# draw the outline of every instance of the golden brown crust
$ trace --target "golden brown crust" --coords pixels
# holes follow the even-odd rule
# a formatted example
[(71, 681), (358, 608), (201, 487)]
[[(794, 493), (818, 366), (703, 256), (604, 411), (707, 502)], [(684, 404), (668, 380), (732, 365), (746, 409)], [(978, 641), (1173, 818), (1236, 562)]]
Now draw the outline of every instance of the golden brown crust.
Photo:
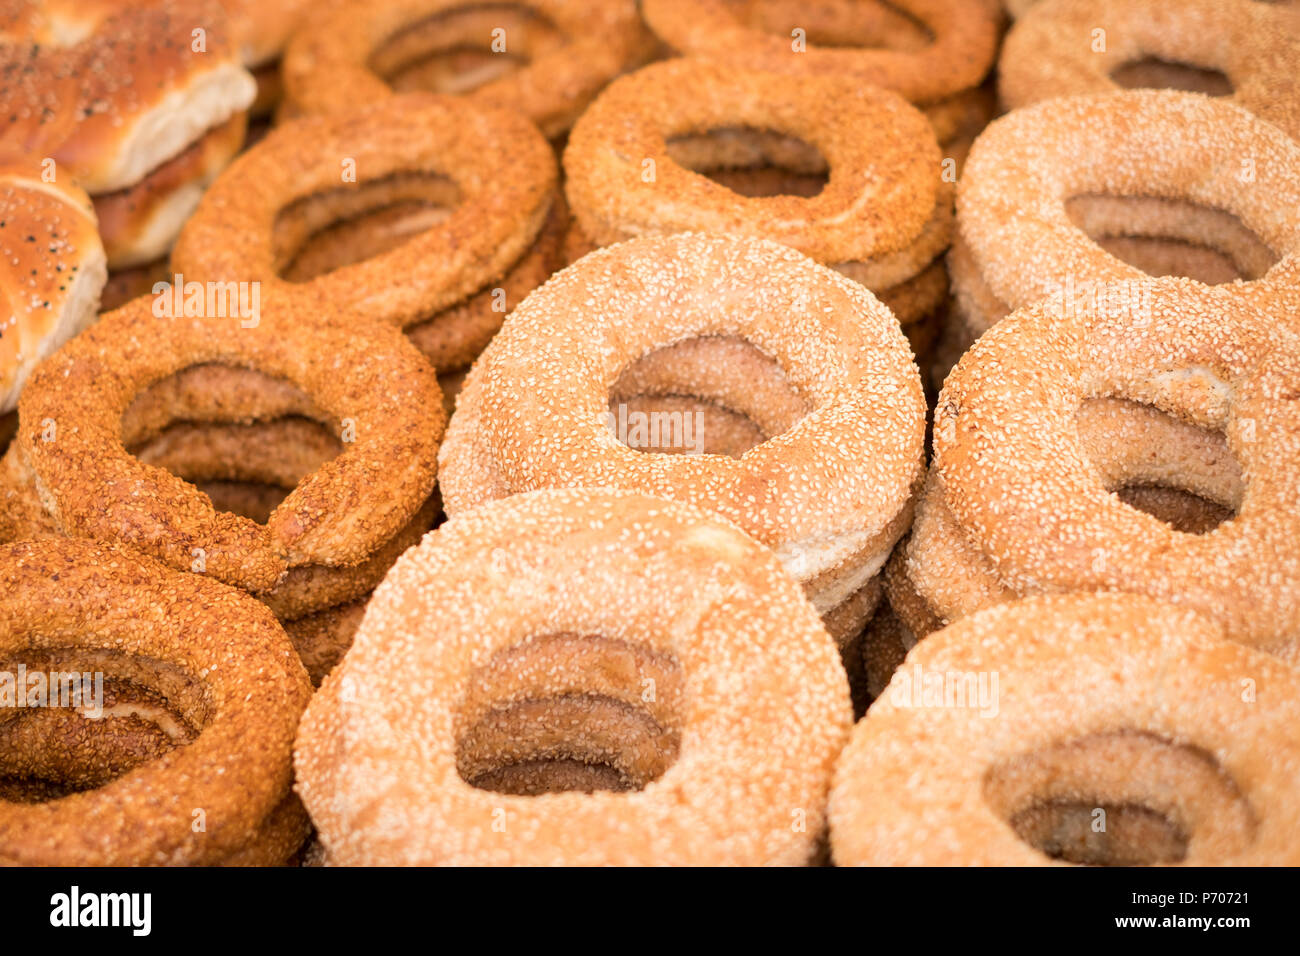
[[(1300, 434), (1286, 397), (1300, 393), (1300, 339), (1286, 329), (1285, 305), (1268, 306), (1227, 286), (1206, 290), (1191, 280), (1161, 279), (1142, 284), (1127, 303), (1112, 302), (1107, 308), (1063, 310), (1058, 302), (1024, 309), (985, 334), (948, 378), (935, 415), (935, 467), (942, 477), (943, 500), (957, 525), (1006, 589), (1018, 594), (1065, 590), (1123, 590), (1179, 602), (1223, 623), (1232, 639), (1265, 648), (1292, 640), (1300, 628), (1300, 602), (1295, 602), (1295, 582), (1300, 580), (1300, 529), (1294, 503), (1300, 495), (1293, 463), (1300, 457)], [(1205, 535), (1186, 535), (1125, 504), (1110, 490), (1115, 478), (1091, 462), (1073, 421), (1084, 399), (1106, 394), (1153, 406), (1189, 426), (1227, 436), (1218, 459), (1202, 454), (1176, 466), (1172, 483), (1233, 509), (1236, 515)], [(1138, 481), (1172, 482), (1158, 447), (1130, 447), (1122, 468)]]
[[(316, 302), (327, 308), (357, 307), (373, 318), (404, 327), (428, 318), (474, 294), (507, 273), (531, 247), (545, 222), (555, 190), (555, 160), (546, 142), (523, 117), (509, 111), (426, 94), (406, 94), (342, 116), (312, 117), (278, 128), (233, 163), (212, 186), (180, 236), (172, 256), (174, 271), (188, 276), (260, 281), (264, 296), (279, 294)], [(347, 161), (353, 162), (357, 183), (368, 184), (399, 174), (417, 172), (443, 176), (454, 182), (460, 201), (446, 218), (385, 253), (297, 284), (280, 277), (292, 248), (277, 248), (278, 216), (299, 201), (348, 195), (344, 179)]]
[[(566, 194), (584, 234), (602, 245), (635, 236), (697, 230), (751, 235), (785, 243), (824, 263), (860, 260), (901, 249), (912, 242), (934, 211), (939, 149), (922, 115), (897, 96), (834, 77), (787, 77), (735, 70), (686, 59), (655, 64), (613, 82), (575, 125), (565, 151)], [(677, 163), (669, 153), (669, 138), (735, 127), (748, 127), (791, 136), (819, 149), (831, 173), (825, 188), (811, 198), (793, 196), (743, 197)]]

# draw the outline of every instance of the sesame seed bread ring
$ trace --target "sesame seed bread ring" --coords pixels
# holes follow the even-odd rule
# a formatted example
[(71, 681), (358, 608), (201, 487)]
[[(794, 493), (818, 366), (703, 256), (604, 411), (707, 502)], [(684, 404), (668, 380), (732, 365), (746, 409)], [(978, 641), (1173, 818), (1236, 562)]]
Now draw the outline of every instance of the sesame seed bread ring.
[[(292, 566), (307, 564), (357, 565), (411, 520), (431, 494), (444, 416), (434, 371), (396, 329), (335, 311), (318, 315), (290, 301), (264, 296), (257, 326), (242, 329), (240, 319), (212, 317), (161, 318), (154, 315), (155, 300), (142, 299), (106, 316), (40, 366), (20, 405), (20, 443), (34, 473), (43, 503), (65, 533), (128, 543), (178, 568), (191, 569), (200, 548), (208, 574), (251, 591), (270, 590)], [(236, 515), (215, 512), (208, 497), (183, 479), (131, 457), (123, 446), (120, 418), (138, 392), (182, 369), (207, 363), (235, 364), (281, 378), (310, 395), (336, 434), (353, 437), (342, 453), (302, 480), (263, 526)]]
[[(136, 184), (216, 126), (245, 110), (254, 99), (256, 83), (240, 63), (236, 42), (224, 13), (216, 0), (155, 0), (126, 4), (95, 4), (77, 0), (42, 0), (25, 32), (0, 45), (0, 67), (6, 80), (0, 86), (0, 142), (25, 153), (54, 159), (60, 176), (70, 176), (90, 194), (116, 191)], [(195, 29), (204, 29), (203, 49), (196, 51)]]
[[(1300, 428), (1291, 399), (1300, 392), (1300, 338), (1286, 330), (1280, 309), (1257, 309), (1254, 298), (1220, 287), (1208, 292), (1189, 279), (1149, 281), (1132, 300), (1102, 309), (1062, 311), (1052, 301), (1024, 310), (986, 333), (947, 379), (935, 416), (935, 466), (942, 477), (943, 499), (960, 527), (996, 567), (998, 578), (1018, 593), (1064, 590), (1129, 590), (1184, 604), (1222, 622), (1234, 639), (1267, 648), (1300, 635), (1300, 606), (1294, 583), (1300, 581), (1300, 475), (1293, 466), (1300, 457)], [(1215, 493), (1212, 468), (1199, 476), (1180, 464), (1176, 478), (1235, 511), (1235, 516), (1205, 535), (1185, 535), (1126, 505), (1114, 494), (1070, 425), (1083, 400), (1103, 395), (1149, 404), (1190, 424), (1223, 433), (1240, 470), (1239, 500)], [(1147, 450), (1138, 449), (1122, 467), (1129, 474), (1140, 468)], [(1137, 478), (1162, 478), (1157, 455), (1155, 471)]]
[(1190, 93), (1142, 90), (1049, 100), (1013, 112), (992, 123), (974, 145), (958, 189), (958, 231), (991, 295), (1012, 310), (1058, 292), (1069, 277), (1077, 283), (1114, 283), (1144, 279), (1145, 273), (1105, 252), (1071, 220), (1064, 202), (1083, 193), (1185, 200), (1231, 213), (1279, 256), (1277, 263), (1260, 278), (1222, 286), (1262, 307), (1276, 306), (1278, 297), (1287, 297), (1300, 309), (1300, 179), (1300, 146), (1277, 128), (1233, 104)]
[[(71, 539), (52, 539), (0, 547), (0, 642), (9, 661), (49, 649), (74, 649), (78, 655), (109, 653), (127, 664), (140, 659), (177, 676), (155, 686), (198, 732), (192, 742), (96, 788), (35, 804), (0, 802), (0, 858), (21, 865), (105, 866), (217, 863), (244, 847), (290, 790), (290, 750), (299, 716), (310, 695), (310, 683), (284, 633), (266, 608), (243, 593), (200, 576), (175, 572), (128, 549)], [(205, 827), (196, 829), (194, 808), (203, 808)]]
[[(868, 551), (877, 571), (904, 527), (896, 526), (922, 473), (925, 405), (918, 373), (898, 324), (868, 291), (786, 247), (759, 239), (683, 234), (634, 240), (594, 252), (554, 277), (516, 310), (470, 372), (440, 456), (441, 490), (449, 517), (494, 498), (546, 487), (616, 487), (682, 500), (717, 511), (772, 548), (798, 580), (806, 583)], [(610, 391), (626, 368), (659, 349), (686, 340), (718, 336), (742, 339), (777, 366), (807, 411), (797, 421), (735, 460), (714, 455), (663, 455), (637, 451), (622, 443), (607, 423)], [(854, 568), (863, 585), (872, 570)]]
[[(340, 865), (801, 864), (817, 853), (830, 770), (852, 722), (848, 686), (836, 650), (815, 613), (769, 551), (718, 517), (682, 504), (601, 490), (549, 490), (493, 503), (447, 522), (399, 560), (371, 600), (351, 650), (318, 691), (301, 726), (295, 749), (296, 784), (332, 861)], [(395, 693), (386, 675), (398, 675), (409, 693)]]
[[(1150, 58), (1223, 73), (1231, 85), (1230, 101), (1272, 123), (1294, 138), (1300, 138), (1300, 97), (1294, 82), (1300, 71), (1300, 37), (1293, 12), (1250, 0), (1180, 0), (1175, 11), (1161, 0), (1054, 0), (1037, 5), (1031, 13), (1018, 21), (1008, 35), (999, 60), (999, 92), (1007, 108), (1016, 108), (1053, 97), (1113, 92), (1122, 88), (1111, 74), (1120, 67)], [(1105, 49), (1096, 50), (1094, 30), (1105, 29)]]
[[(318, 300), (332, 307), (355, 308), (376, 319), (405, 327), (467, 298), (507, 273), (524, 256), (544, 226), (556, 187), (555, 160), (548, 144), (522, 116), (505, 110), (481, 107), (453, 98), (408, 93), (342, 116), (313, 117), (277, 128), (219, 176), (184, 229), (172, 254), (173, 269), (187, 277), (261, 281), (264, 296), (273, 292)], [(299, 284), (286, 281), (280, 274), (294, 243), (284, 248), (275, 226), (282, 212), (300, 202), (347, 195), (343, 177), (346, 160), (353, 160), (359, 185), (414, 172), (446, 177), (454, 183), (460, 200), (448, 216), (389, 251)]]
[(105, 252), (97, 232), (97, 222), (87, 194), (60, 176), (52, 183), (43, 181), (40, 166), (32, 160), (0, 162), (0, 412), (13, 411), (26, 380), (38, 363), (95, 319), (102, 289), (107, 279)]
[(166, 257), (183, 225), (198, 205), (204, 190), (231, 161), (243, 146), (247, 127), (247, 115), (240, 113), (208, 132), (170, 160), (157, 167), (141, 181), (122, 190), (96, 195), (92, 199), (110, 269), (117, 271), (143, 265)]
[(1078, 595), (1035, 598), (982, 611), (920, 642), (854, 732), (837, 765), (830, 806), (832, 856), (838, 865), (1012, 865), (1176, 863), (1191, 866), (1296, 865), (1300, 856), (1294, 836), (1300, 826), (1295, 780), (1300, 777), (1300, 747), (1293, 730), (1300, 717), (1300, 671), (1257, 651), (1223, 640), (1220, 628), (1190, 611), (1134, 595)]
[[(743, 234), (783, 242), (824, 263), (858, 260), (902, 249), (914, 240), (934, 212), (939, 150), (923, 116), (896, 95), (837, 77), (792, 77), (740, 71), (697, 61), (672, 60), (652, 65), (611, 83), (575, 125), (565, 151), (566, 195), (583, 232), (600, 246), (635, 236), (699, 230)], [(666, 142), (673, 137), (748, 126), (795, 137), (819, 149), (830, 171), (826, 187), (814, 197), (743, 197), (673, 161)]]
[(756, 69), (800, 76), (845, 76), (858, 85), (872, 85), (894, 90), (913, 102), (935, 101), (980, 84), (995, 59), (998, 39), (997, 18), (991, 5), (981, 0), (891, 0), (890, 5), (921, 23), (934, 36), (934, 42), (919, 50), (859, 48), (839, 49), (809, 41), (801, 51), (789, 33), (774, 35), (747, 25), (737, 18), (735, 6), (719, 0), (643, 0), (642, 11), (647, 23), (664, 42), (683, 55), (711, 61), (731, 69)]
[[(481, 85), (468, 91), (466, 99), (485, 107), (516, 109), (538, 126), (548, 138), (562, 134), (602, 87), (616, 75), (646, 59), (652, 43), (632, 0), (522, 0), (500, 10), (493, 10), (474, 21), (481, 34), (463, 45), (508, 56), (528, 52), (535, 54), (509, 71), (492, 71)], [(376, 61), (383, 63), (386, 44), (399, 43), (407, 32), (422, 32), (444, 44), (443, 30), (457, 31), (456, 19), (475, 12), (464, 0), (391, 0), (379, 6), (365, 0), (345, 0), (303, 24), (290, 43), (283, 62), (287, 104), (292, 114), (349, 111), (358, 103), (377, 101), (393, 93), (387, 79), (376, 72)], [(562, 43), (550, 39), (529, 52), (531, 27), (528, 20), (559, 33)], [(504, 42), (504, 51), (493, 50), (494, 41)], [(522, 23), (514, 11), (528, 13)]]

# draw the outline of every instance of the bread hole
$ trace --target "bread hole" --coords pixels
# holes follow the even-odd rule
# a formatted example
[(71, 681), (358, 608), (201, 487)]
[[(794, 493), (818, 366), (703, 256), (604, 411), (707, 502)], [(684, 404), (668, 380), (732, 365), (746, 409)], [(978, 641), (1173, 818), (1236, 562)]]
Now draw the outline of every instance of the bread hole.
[(1185, 860), (1196, 842), (1227, 856), (1252, 841), (1256, 824), (1249, 806), (1233, 780), (1208, 751), (1142, 731), (1119, 729), (1072, 738), (1002, 761), (987, 771), (983, 786), (985, 800), (1021, 840), (1052, 859), (1075, 864), (1128, 866), (1177, 863)]
[[(327, 417), (301, 389), (287, 381), (251, 369), (208, 363), (181, 370), (142, 391), (123, 415), (123, 443), (129, 453), (145, 463), (171, 472), (207, 493), (217, 510), (235, 513), (262, 524), (301, 480), (341, 453), (345, 445), (333, 428), (326, 425)], [(346, 432), (346, 423), (339, 423), (341, 431)]]
[(878, 0), (847, 4), (810, 4), (795, 0), (756, 0), (747, 5), (747, 22), (751, 27), (794, 40), (794, 30), (801, 29), (808, 44), (821, 47), (860, 48), (881, 48), (904, 52), (918, 51), (935, 42), (935, 35), (926, 25), (902, 9)]
[(745, 197), (763, 197), (786, 195), (808, 198), (819, 194), (828, 182), (829, 168), (824, 157), (816, 147), (800, 139), (782, 133), (738, 125), (673, 136), (667, 139), (667, 152), (675, 162)]
[(272, 246), (277, 275), (288, 282), (301, 283), (386, 253), (445, 220), (459, 201), (459, 189), (449, 178), (433, 173), (407, 171), (311, 194), (293, 201), (278, 212), (273, 228)]
[(1124, 504), (1151, 515), (1177, 531), (1189, 534), (1205, 534), (1234, 516), (1232, 510), (1211, 500), (1180, 489), (1148, 484), (1134, 484), (1117, 489), (1116, 493)]
[(275, 508), (279, 506), (292, 490), (292, 486), (288, 487), (269, 483), (249, 481), (195, 481), (196, 486), (210, 498), (216, 510), (241, 516), (260, 524), (266, 524)]
[(1121, 87), (1132, 89), (1152, 88), (1177, 90), (1200, 93), (1216, 97), (1232, 96), (1234, 90), (1229, 78), (1219, 70), (1151, 57), (1146, 57), (1122, 63), (1110, 72), (1111, 79)]
[(496, 3), (492, 4), (466, 4), (405, 25), (376, 47), (369, 59), (368, 68), (397, 91), (423, 91), (462, 96), (503, 77), (566, 43), (555, 24), (540, 12), (518, 4)]
[(1242, 279), (1253, 280), (1263, 276), (1279, 259), (1272, 249), (1233, 213), (1192, 202), (1174, 199), (1086, 194), (1069, 198), (1065, 208), (1073, 223), (1110, 254), (1152, 276), (1183, 276), (1213, 285)]
[(731, 336), (701, 336), (652, 351), (626, 367), (610, 390), (607, 424), (622, 443), (638, 451), (668, 454), (711, 454), (739, 458), (750, 449), (790, 429), (811, 410), (806, 400), (797, 392), (778, 363), (745, 340)]
[(677, 760), (685, 711), (684, 675), (674, 656), (647, 646), (591, 635), (559, 633), (539, 636), (500, 650), (472, 673), (455, 719), (457, 768), (462, 779), (475, 788), (518, 795), (568, 791), (638, 791), (662, 775)]
[(1221, 431), (1192, 424), (1148, 405), (1114, 397), (1085, 401), (1076, 412), (1075, 421), (1082, 449), (1097, 469), (1102, 484), (1128, 506), (1151, 515), (1177, 531), (1190, 534), (1205, 534), (1236, 515), (1244, 491), (1241, 467)]
[(210, 714), (203, 686), (176, 665), (112, 650), (54, 647), (32, 647), (0, 663), (0, 800), (22, 803), (39, 803), (98, 788), (196, 739)]

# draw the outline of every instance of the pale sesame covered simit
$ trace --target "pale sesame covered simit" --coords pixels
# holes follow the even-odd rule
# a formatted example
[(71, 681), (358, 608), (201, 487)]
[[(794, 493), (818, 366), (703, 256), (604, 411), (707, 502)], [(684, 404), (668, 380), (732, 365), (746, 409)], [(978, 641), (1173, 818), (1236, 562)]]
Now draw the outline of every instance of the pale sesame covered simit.
[(1293, 731), (1300, 716), (1300, 672), (1268, 655), (1224, 640), (1221, 628), (1188, 610), (1133, 595), (1077, 595), (1032, 598), (979, 612), (918, 643), (854, 732), (838, 763), (830, 803), (832, 856), (839, 865), (1038, 865), (1067, 864), (1296, 865), (1300, 855), (1294, 836), (1300, 824), (1295, 782), (1300, 776), (1300, 745)]
[[(969, 264), (952, 263), (959, 303), (969, 280), (979, 279), (988, 287), (980, 308), (986, 321), (1061, 291), (1069, 281), (1081, 286), (1142, 280), (1147, 274), (1107, 252), (1070, 218), (1066, 201), (1084, 194), (1180, 200), (1231, 213), (1278, 257), (1263, 277), (1224, 284), (1240, 298), (1268, 308), (1290, 303), (1282, 310), (1300, 314), (1300, 146), (1278, 128), (1234, 104), (1197, 94), (1169, 91), (1137, 90), (1048, 100), (1014, 111), (991, 124), (972, 149), (958, 189), (958, 240), (969, 254)], [(1000, 314), (987, 301), (989, 297), (1003, 306)]]
[(1122, 86), (1115, 74), (1127, 66), (1151, 59), (1221, 73), (1230, 86), (1229, 101), (1264, 118), (1295, 138), (1300, 138), (1300, 94), (1295, 81), (1300, 72), (1300, 27), (1292, 9), (1256, 0), (1179, 0), (1176, 6), (1162, 0), (1051, 0), (1035, 5), (1008, 33), (999, 61), (999, 91), (1004, 105), (1012, 110), (1048, 98), (1118, 91)]
[[(869, 291), (777, 243), (734, 237), (684, 234), (633, 240), (592, 253), (551, 279), (514, 312), (466, 379), (440, 458), (443, 501), (451, 517), (487, 500), (545, 487), (613, 487), (685, 501), (718, 512), (772, 548), (824, 613), (850, 596), (877, 572), (910, 519), (910, 500), (922, 474), (925, 405), (918, 372), (897, 322)], [(736, 340), (749, 344), (783, 375), (799, 407), (784, 419), (770, 418), (767, 440), (736, 457), (639, 452), (620, 441), (607, 420), (611, 390), (628, 368), (665, 347)], [(746, 411), (747, 378), (741, 374), (721, 394)], [(728, 359), (715, 371), (723, 380), (735, 366)], [(764, 422), (764, 409), (756, 408), (750, 418)]]
[(294, 747), (298, 785), (333, 864), (448, 864), (801, 864), (814, 858), (822, 831), (830, 770), (852, 723), (847, 684), (834, 646), (809, 605), (768, 550), (715, 516), (685, 505), (596, 489), (536, 492), (487, 505), (451, 520), (402, 557), (371, 600), (352, 650), (313, 699)]
[[(1021, 594), (1083, 590), (1133, 591), (1191, 607), (1223, 623), (1230, 638), (1272, 651), (1300, 635), (1300, 480), (1295, 465), (1300, 459), (1300, 338), (1286, 328), (1285, 316), (1223, 286), (1208, 291), (1191, 280), (1160, 279), (1142, 285), (1128, 304), (1070, 312), (1057, 299), (1018, 312), (983, 335), (948, 378), (935, 413), (935, 466), (952, 527), (981, 558), (984, 576), (995, 573), (994, 589)], [(1203, 534), (1183, 533), (1126, 504), (1113, 490), (1126, 479), (1151, 480), (1205, 497), (1234, 512), (1232, 517)], [(941, 564), (926, 571), (925, 561), (950, 549), (917, 547), (924, 539), (928, 496), (911, 543), (909, 574), (946, 617), (974, 609), (949, 585)], [(1103, 407), (1111, 422), (1097, 430), (1110, 436), (1087, 440), (1075, 421), (1083, 402), (1099, 398), (1128, 399), (1154, 418), (1143, 443), (1124, 440), (1132, 410)], [(1177, 420), (1160, 427), (1154, 409)]]

